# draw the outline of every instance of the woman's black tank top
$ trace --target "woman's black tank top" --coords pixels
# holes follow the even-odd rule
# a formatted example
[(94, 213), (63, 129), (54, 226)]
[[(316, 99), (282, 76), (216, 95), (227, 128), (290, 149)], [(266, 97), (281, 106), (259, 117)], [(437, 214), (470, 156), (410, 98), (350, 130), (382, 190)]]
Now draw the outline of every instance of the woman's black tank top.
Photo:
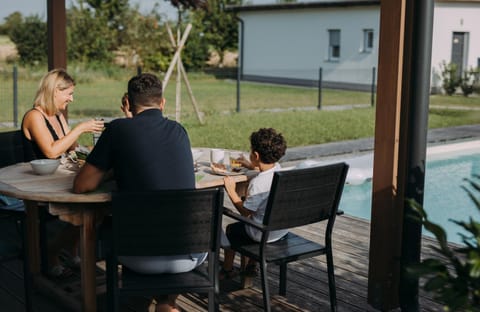
[[(29, 161), (35, 159), (41, 159), (48, 158), (41, 150), (36, 142), (28, 139), (22, 131), (22, 137), (24, 152), (24, 157), (25, 161)], [(54, 141), (58, 140), (59, 138), (53, 127), (46, 117), (43, 116), (47, 127)], [(57, 120), (58, 120), (62, 130), (63, 135), (65, 136), (65, 131), (59, 115), (56, 115)], [(22, 121), (22, 129), (23, 127), (23, 119)]]

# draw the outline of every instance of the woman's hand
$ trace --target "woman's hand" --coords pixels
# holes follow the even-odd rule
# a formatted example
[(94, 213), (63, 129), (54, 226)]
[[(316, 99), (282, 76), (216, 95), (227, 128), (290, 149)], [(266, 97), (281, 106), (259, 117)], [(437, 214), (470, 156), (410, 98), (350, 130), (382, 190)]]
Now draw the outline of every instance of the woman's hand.
[(99, 133), (103, 131), (104, 127), (104, 122), (103, 120), (99, 120), (91, 119), (92, 120), (85, 121), (81, 123), (76, 126), (80, 131), (81, 129), (81, 133), (86, 133), (84, 132), (90, 133), (94, 132)]

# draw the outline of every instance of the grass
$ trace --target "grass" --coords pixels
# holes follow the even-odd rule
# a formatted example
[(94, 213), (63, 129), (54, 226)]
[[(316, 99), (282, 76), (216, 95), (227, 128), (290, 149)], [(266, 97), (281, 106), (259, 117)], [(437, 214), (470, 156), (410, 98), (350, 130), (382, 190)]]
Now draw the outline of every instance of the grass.
[[(339, 105), (352, 104), (365, 104), (365, 108), (342, 110), (317, 110), (318, 94), (316, 88), (305, 88), (241, 82), (241, 112), (236, 114), (236, 81), (227, 79), (220, 80), (210, 75), (192, 72), (188, 77), (192, 87), (193, 93), (206, 122), (203, 126), (199, 123), (184, 84), (182, 84), (181, 103), (181, 122), (189, 133), (193, 146), (219, 147), (248, 150), (248, 138), (251, 132), (261, 127), (274, 127), (285, 135), (289, 146), (300, 146), (370, 137), (374, 135), (375, 108), (370, 107), (370, 92), (355, 92), (326, 89), (322, 91), (322, 107), (326, 108)], [(73, 124), (76, 119), (96, 117), (123, 117), (120, 108), (120, 97), (125, 92), (127, 81), (135, 72), (117, 69), (110, 71), (108, 75), (90, 70), (84, 70), (80, 67), (70, 66), (69, 70), (77, 81), (74, 97), (75, 101), (69, 105), (69, 116)], [(480, 107), (480, 97), (447, 96), (433, 95), (430, 104), (436, 108), (430, 109), (429, 127), (433, 128), (480, 123), (480, 112), (475, 110), (451, 109), (458, 106), (470, 108)], [(19, 118), (31, 107), (38, 82), (45, 69), (29, 70), (19, 69)], [(11, 75), (7, 73), (0, 74), (0, 121), (11, 121), (13, 116), (11, 101), (12, 96)], [(175, 76), (168, 83), (165, 96), (167, 100), (165, 114), (170, 118), (175, 119)], [(92, 141), (91, 136), (85, 135), (79, 140), (83, 144), (89, 145)]]
[(452, 96), (438, 95), (434, 95), (430, 96), (430, 100), (432, 105), (439, 106), (443, 106), (452, 107), (456, 106), (473, 107), (480, 108), (480, 95), (476, 94), (471, 95), (468, 97), (458, 94)]
[(12, 45), (13, 43), (9, 38), (8, 36), (4, 35), (0, 35), (0, 45)]

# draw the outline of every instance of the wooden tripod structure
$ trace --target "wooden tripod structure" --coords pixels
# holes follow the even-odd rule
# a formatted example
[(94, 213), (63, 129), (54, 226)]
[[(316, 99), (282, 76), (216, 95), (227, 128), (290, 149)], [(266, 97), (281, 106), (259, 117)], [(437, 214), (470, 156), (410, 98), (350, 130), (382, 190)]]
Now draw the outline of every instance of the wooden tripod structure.
[(184, 67), (181, 58), (181, 52), (187, 39), (192, 26), (189, 22), (182, 36), (179, 27), (177, 29), (177, 40), (176, 42), (170, 27), (167, 22), (166, 26), (169, 37), (172, 45), (176, 50), (165, 76), (163, 82), (163, 91), (165, 91), (167, 85), (174, 68), (175, 67), (177, 68), (176, 87), (176, 106), (175, 117), (177, 122), (180, 122), (181, 116), (181, 83), (182, 77), (187, 88), (187, 92), (190, 98), (198, 119), (201, 124), (204, 124), (202, 113), (199, 111), (197, 103), (194, 96)]

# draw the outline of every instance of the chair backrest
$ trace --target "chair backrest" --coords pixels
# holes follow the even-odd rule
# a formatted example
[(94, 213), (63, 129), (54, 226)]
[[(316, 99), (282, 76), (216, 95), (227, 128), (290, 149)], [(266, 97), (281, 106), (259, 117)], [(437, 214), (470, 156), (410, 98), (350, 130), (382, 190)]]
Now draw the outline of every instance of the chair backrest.
[(301, 169), (297, 169), (275, 172), (273, 179), (263, 223), (271, 230), (290, 228), (309, 224), (328, 219), (334, 219), (336, 214), (343, 189), (348, 169), (347, 163), (338, 163), (324, 166)]
[(214, 189), (158, 191), (114, 192), (112, 196), (112, 203), (113, 251), (114, 255), (131, 256), (146, 256), (175, 255), (202, 252), (217, 251), (219, 247), (223, 201), (223, 193), (219, 188)]
[(14, 164), (24, 161), (24, 155), (22, 137), (21, 130), (13, 130), (15, 131), (1, 132), (0, 135), (0, 168)]

